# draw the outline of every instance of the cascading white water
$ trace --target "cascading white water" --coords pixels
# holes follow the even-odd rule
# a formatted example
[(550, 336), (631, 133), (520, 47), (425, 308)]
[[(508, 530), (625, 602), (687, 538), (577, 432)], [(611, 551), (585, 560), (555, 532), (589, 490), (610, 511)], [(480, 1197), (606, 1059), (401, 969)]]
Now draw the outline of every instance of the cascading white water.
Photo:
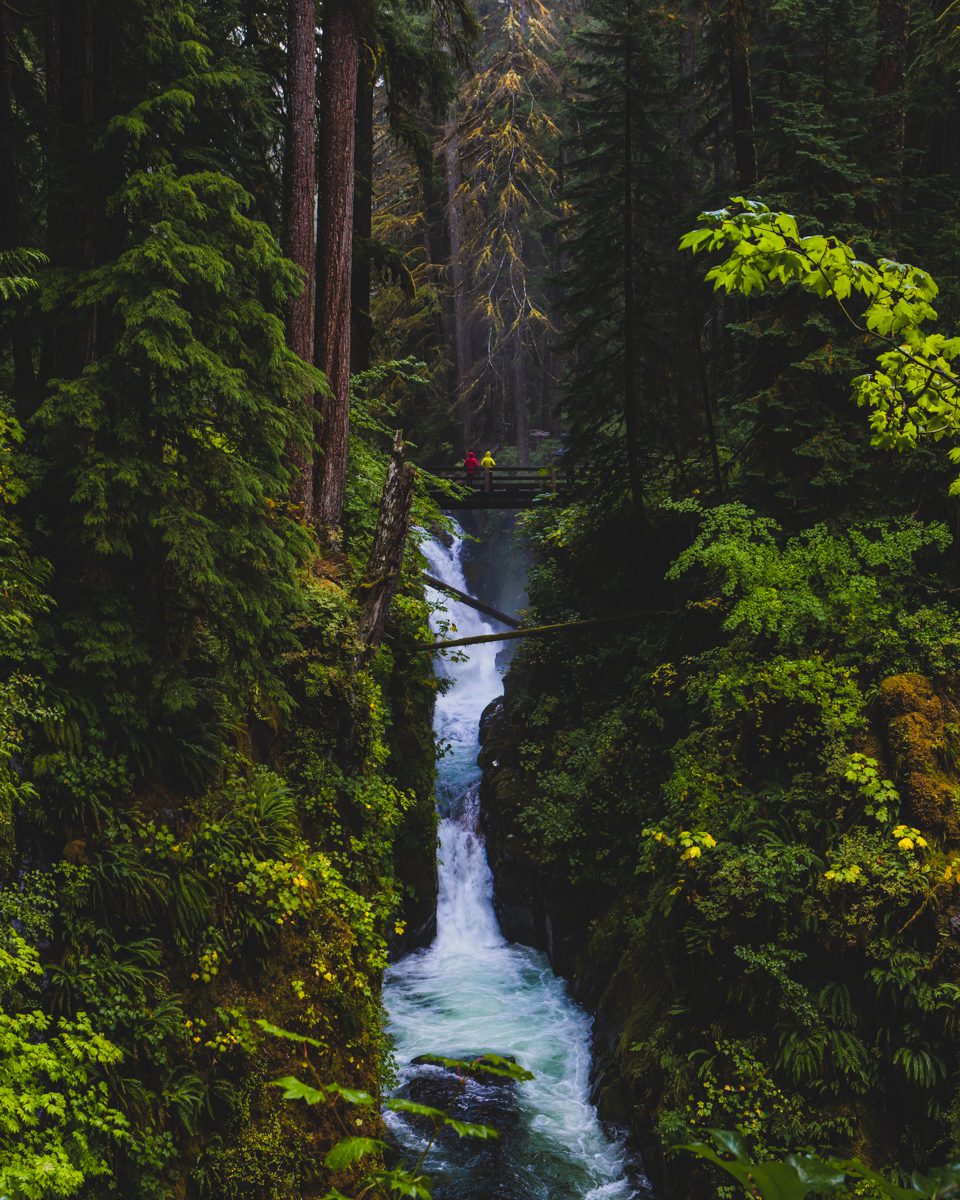
[[(440, 1148), (428, 1163), (436, 1174), (437, 1199), (479, 1197), (627, 1200), (635, 1191), (625, 1177), (626, 1158), (623, 1146), (607, 1137), (589, 1100), (590, 1021), (569, 996), (542, 953), (504, 940), (493, 910), (493, 883), (479, 826), (478, 731), (480, 712), (503, 688), (495, 662), (497, 642), (472, 648), (468, 662), (441, 664), (453, 683), (438, 700), (434, 725), (441, 742), (450, 746), (440, 765), (439, 796), (441, 812), (437, 937), (429, 948), (410, 954), (387, 970), (384, 998), (403, 1086), (410, 1090), (427, 1069), (412, 1063), (421, 1054), (468, 1058), (487, 1051), (513, 1056), (536, 1077), (509, 1092), (500, 1142), (465, 1159)], [(434, 542), (424, 548), (433, 574), (466, 592), (461, 563), (462, 542), (458, 538), (449, 550)], [(443, 600), (460, 636), (492, 632), (494, 628), (464, 604)], [(417, 1141), (415, 1132), (392, 1117), (397, 1138), (410, 1146)], [(481, 1087), (477, 1086), (478, 1109), (468, 1119), (487, 1120)]]

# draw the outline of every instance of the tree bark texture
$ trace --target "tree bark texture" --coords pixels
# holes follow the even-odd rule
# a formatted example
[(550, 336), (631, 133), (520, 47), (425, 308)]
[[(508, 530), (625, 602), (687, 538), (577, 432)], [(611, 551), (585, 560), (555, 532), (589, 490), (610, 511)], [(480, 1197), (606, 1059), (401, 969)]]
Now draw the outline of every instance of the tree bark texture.
[(317, 398), (319, 454), (314, 470), (314, 514), (317, 522), (335, 529), (341, 525), (345, 491), (349, 432), (350, 331), (356, 98), (359, 51), (359, 17), (354, 0), (325, 0), (323, 16), (318, 184), (317, 273), (315, 363), (327, 376), (331, 394)]
[(748, 190), (756, 184), (758, 173), (755, 138), (750, 53), (748, 0), (730, 0), (725, 18), (727, 26), (727, 46), (733, 145), (738, 183), (741, 189)]
[(374, 81), (370, 62), (360, 62), (358, 71), (355, 128), (355, 184), (353, 204), (354, 241), (351, 288), (351, 371), (355, 373), (367, 370), (370, 365), (372, 326), (370, 311), (372, 278), (370, 248), (372, 233), (374, 118)]
[[(288, 346), (304, 361), (312, 363), (314, 355), (314, 323), (316, 248), (315, 204), (316, 182), (316, 23), (315, 0), (288, 0), (287, 122), (283, 190), (285, 253), (302, 271), (305, 281), (304, 291), (291, 300), (287, 311), (286, 328)], [(292, 498), (305, 516), (311, 512), (313, 493), (313, 450), (291, 447), (291, 456), (299, 474), (293, 488)], [(303, 397), (308, 417), (312, 417), (314, 399), (311, 391)]]
[(409, 528), (416, 468), (404, 462), (403, 434), (398, 430), (386, 476), (372, 550), (360, 589), (360, 597), (364, 605), (360, 634), (367, 651), (375, 647), (381, 640), (391, 602), (399, 580)]

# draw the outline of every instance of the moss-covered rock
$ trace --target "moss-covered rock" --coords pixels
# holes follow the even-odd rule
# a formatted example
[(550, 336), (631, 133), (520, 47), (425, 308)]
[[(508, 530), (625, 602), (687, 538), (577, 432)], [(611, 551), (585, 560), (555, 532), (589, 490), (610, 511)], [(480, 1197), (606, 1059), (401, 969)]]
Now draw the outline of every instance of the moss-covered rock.
[(936, 681), (918, 674), (901, 674), (888, 677), (880, 685), (878, 699), (882, 728), (890, 753), (892, 769), (906, 805), (903, 815), (914, 825), (940, 833), (954, 840), (960, 839), (960, 778), (957, 755), (960, 748), (960, 711), (955, 684), (947, 681)]

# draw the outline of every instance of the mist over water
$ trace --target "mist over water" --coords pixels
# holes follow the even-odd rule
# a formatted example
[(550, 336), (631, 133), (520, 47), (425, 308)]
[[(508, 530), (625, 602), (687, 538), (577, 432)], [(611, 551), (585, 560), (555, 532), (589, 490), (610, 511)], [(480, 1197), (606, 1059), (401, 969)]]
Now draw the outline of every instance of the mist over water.
[[(428, 1161), (438, 1200), (480, 1200), (484, 1197), (625, 1200), (635, 1193), (625, 1177), (626, 1158), (623, 1146), (605, 1136), (589, 1099), (590, 1020), (569, 996), (542, 953), (505, 941), (493, 910), (493, 883), (479, 826), (478, 723), (483, 709), (503, 688), (495, 663), (498, 642), (471, 648), (468, 663), (440, 663), (437, 668), (454, 679), (451, 688), (438, 699), (434, 728), (450, 749), (440, 763), (439, 889), (437, 935), (431, 947), (409, 955), (388, 969), (384, 990), (389, 1030), (394, 1038), (402, 1092), (440, 1104), (444, 1097), (442, 1071), (411, 1062), (423, 1053), (464, 1058), (491, 1051), (512, 1056), (535, 1075), (534, 1081), (516, 1086), (470, 1080), (463, 1091), (454, 1090), (459, 1115), (495, 1125), (503, 1134), (498, 1142), (441, 1143)], [(461, 562), (463, 544), (459, 539), (448, 549), (435, 542), (425, 547), (432, 574), (466, 591)], [(497, 628), (465, 605), (444, 600), (459, 637), (492, 632)], [(389, 1118), (399, 1141), (414, 1149), (420, 1135), (396, 1116)]]

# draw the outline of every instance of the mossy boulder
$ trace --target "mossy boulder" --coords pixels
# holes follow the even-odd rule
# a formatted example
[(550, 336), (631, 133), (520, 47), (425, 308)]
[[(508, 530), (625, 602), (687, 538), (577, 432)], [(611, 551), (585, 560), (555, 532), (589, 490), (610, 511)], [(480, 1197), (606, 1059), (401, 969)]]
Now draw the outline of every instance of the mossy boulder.
[(891, 771), (904, 799), (905, 809), (902, 816), (921, 828), (944, 835), (952, 840), (960, 838), (960, 774), (958, 758), (960, 747), (960, 712), (956, 684), (949, 681), (936, 681), (918, 674), (901, 674), (886, 678), (879, 687), (878, 701), (884, 738), (889, 751)]

